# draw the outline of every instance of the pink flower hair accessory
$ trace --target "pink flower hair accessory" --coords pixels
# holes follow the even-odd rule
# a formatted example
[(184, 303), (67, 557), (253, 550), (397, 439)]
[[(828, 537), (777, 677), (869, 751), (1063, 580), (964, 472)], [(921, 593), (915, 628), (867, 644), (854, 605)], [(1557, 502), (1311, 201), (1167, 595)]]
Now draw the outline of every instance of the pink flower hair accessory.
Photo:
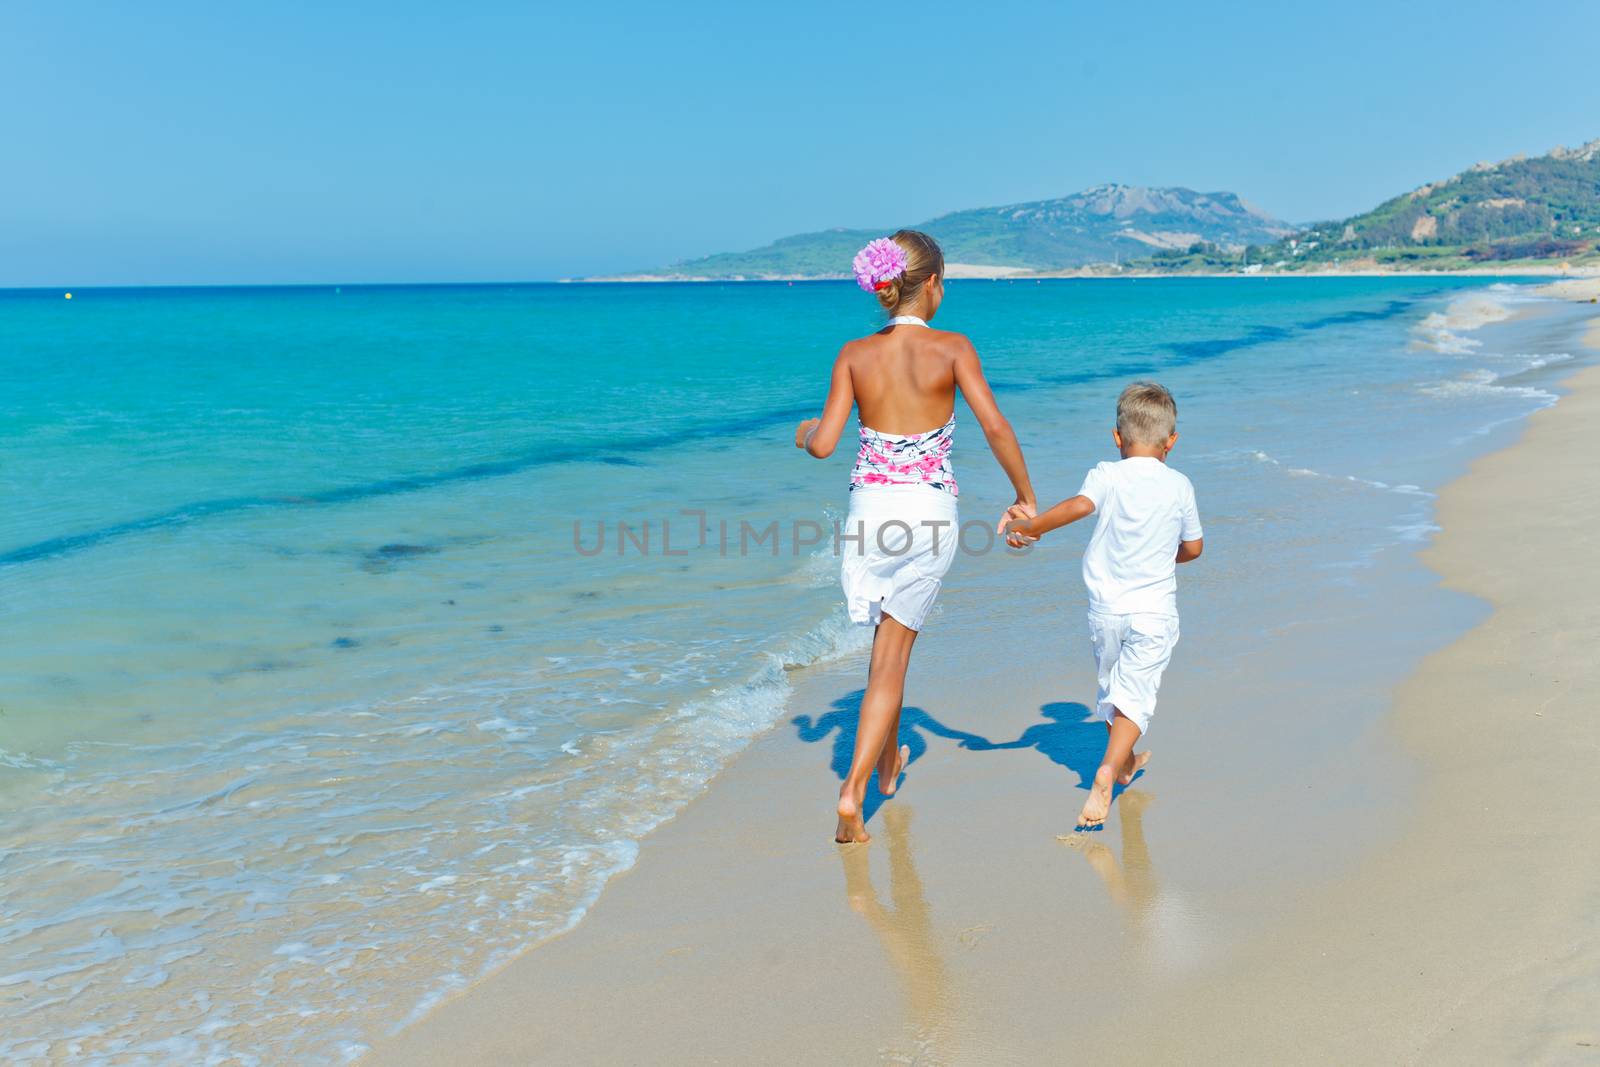
[(889, 282), (905, 273), (908, 266), (908, 260), (905, 250), (890, 238), (881, 238), (870, 241), (853, 259), (853, 271), (860, 288), (869, 292), (875, 292), (885, 287)]

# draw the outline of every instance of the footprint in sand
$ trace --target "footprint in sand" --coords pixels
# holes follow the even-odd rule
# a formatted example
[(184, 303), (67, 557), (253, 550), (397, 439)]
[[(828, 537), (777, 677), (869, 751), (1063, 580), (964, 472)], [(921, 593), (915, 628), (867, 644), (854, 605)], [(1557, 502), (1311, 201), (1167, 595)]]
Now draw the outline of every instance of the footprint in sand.
[(965, 948), (971, 949), (976, 947), (984, 935), (993, 929), (992, 924), (982, 923), (965, 929), (959, 932), (958, 939)]

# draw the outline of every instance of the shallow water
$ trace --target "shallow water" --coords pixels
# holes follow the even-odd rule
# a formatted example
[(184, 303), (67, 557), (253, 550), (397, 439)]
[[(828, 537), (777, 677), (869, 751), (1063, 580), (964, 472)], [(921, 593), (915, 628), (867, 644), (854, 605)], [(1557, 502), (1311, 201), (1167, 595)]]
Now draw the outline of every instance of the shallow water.
[[(752, 735), (782, 718), (790, 668), (859, 653), (866, 635), (842, 621), (827, 526), (841, 514), (849, 457), (813, 464), (791, 448), (792, 423), (819, 405), (836, 344), (872, 327), (871, 303), (846, 284), (149, 291), (0, 293), (0, 678), (0, 910), (0, 1056), (337, 1062), (505, 956), (576, 922), (609, 875), (631, 864), (639, 838), (682, 806)], [(1208, 533), (1208, 565), (1193, 584), (1197, 622), (1277, 617), (1369, 587), (1384, 549), (1428, 536), (1433, 490), (1553, 396), (1567, 311), (1479, 279), (1276, 279), (954, 284), (938, 325), (969, 332), (1025, 445), (1042, 499), (1062, 498), (1107, 450), (1111, 403), (1124, 379), (1157, 375), (1179, 396), (1182, 439), (1172, 462), (1195, 480)], [(988, 520), (1010, 496), (963, 408), (955, 453), (965, 519)], [(1022, 559), (959, 557), (949, 581), (1027, 582)]]

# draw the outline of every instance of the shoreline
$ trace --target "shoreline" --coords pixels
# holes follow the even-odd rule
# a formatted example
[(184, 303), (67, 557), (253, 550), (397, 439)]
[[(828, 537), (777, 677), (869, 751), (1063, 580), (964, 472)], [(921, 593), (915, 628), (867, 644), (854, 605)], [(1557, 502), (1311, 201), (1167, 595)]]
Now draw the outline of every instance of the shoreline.
[[(996, 267), (994, 273), (986, 273), (977, 265), (963, 265), (962, 273), (950, 272), (950, 280), (1019, 281), (1178, 278), (1235, 278), (1240, 279), (1362, 277), (1452, 277), (1555, 278), (1580, 282), (1600, 279), (1600, 265), (1585, 264), (1577, 267), (1547, 266), (1522, 266), (1504, 269), (1480, 268), (1440, 270), (1406, 269), (1331, 269), (1312, 271), (1152, 271), (1120, 270), (1102, 273), (1086, 267), (1055, 271), (1033, 271), (1022, 268)], [(562, 284), (766, 284), (782, 282), (835, 282), (852, 280), (849, 275), (776, 275), (757, 277), (726, 277), (637, 274), (559, 279)]]
[[(1560, 402), (1531, 416), (1515, 444), (1481, 457), (1439, 496), (1436, 515), (1442, 530), (1420, 555), (1448, 589), (1471, 595), (1493, 608), (1488, 618), (1455, 643), (1429, 656), (1399, 691), (1383, 731), (1425, 771), (1417, 810), (1404, 834), (1339, 881), (1310, 895), (1289, 920), (1263, 933), (1224, 976), (1141, 1010), (1147, 1053), (1159, 1059), (1203, 1047), (1212, 1055), (1338, 1062), (1562, 1062), (1600, 1050), (1600, 926), (1593, 907), (1600, 896), (1600, 786), (1592, 772), (1592, 756), (1600, 750), (1600, 720), (1593, 715), (1600, 673), (1589, 649), (1600, 636), (1599, 583), (1574, 563), (1585, 558), (1600, 511), (1600, 475), (1569, 443), (1600, 415), (1600, 367), (1592, 364), (1564, 377)], [(1600, 317), (1588, 321), (1584, 344), (1600, 353)]]
[[(1482, 457), (1444, 492), (1437, 515), (1445, 530), (1422, 556), (1455, 589), (1490, 600), (1496, 613), (1418, 667), (1356, 758), (1317, 771), (1305, 788), (1330, 791), (1356, 827), (1324, 838), (1322, 869), (1270, 872), (1209, 929), (1194, 928), (1195, 900), (1158, 884), (1150, 854), (1177, 871), (1203, 846), (1162, 838), (1159, 802), (1144, 820), (1145, 792), (1126, 793), (1114, 834), (1122, 847), (1040, 848), (1059, 820), (1060, 768), (1045, 762), (978, 762), (949, 739), (961, 733), (918, 710), (928, 739), (910, 796), (886, 807), (865, 849), (825, 845), (810, 823), (827, 754), (797, 749), (784, 722), (726, 767), (706, 792), (650, 838), (636, 868), (617, 877), (577, 928), (520, 956), (376, 1048), (369, 1063), (490, 1062), (648, 1058), (660, 1061), (760, 1061), (808, 1050), (804, 1062), (862, 1062), (908, 1055), (934, 1061), (981, 1047), (992, 1060), (1090, 1052), (1124, 1060), (1126, 1027), (1137, 1026), (1171, 1056), (1214, 1044), (1248, 1055), (1330, 1058), (1336, 1046), (1379, 1058), (1409, 1058), (1410, 1023), (1436, 1017), (1439, 977), (1472, 966), (1482, 911), (1429, 913), (1463, 878), (1423, 893), (1404, 858), (1419, 851), (1464, 853), (1460, 812), (1443, 805), (1437, 765), (1417, 785), (1405, 771), (1453, 742), (1458, 703), (1437, 698), (1436, 663), (1494, 631), (1509, 607), (1467, 579), (1485, 535), (1519, 547), (1496, 558), (1510, 577), (1560, 558), (1559, 544), (1582, 524), (1541, 530), (1559, 542), (1528, 553), (1528, 534), (1482, 484), (1481, 468), (1523, 461), (1535, 436), (1557, 438), (1580, 405), (1600, 406), (1600, 367), (1566, 376), (1563, 401), (1530, 417), (1517, 444)], [(1374, 982), (1364, 914), (1311, 912), (1323, 900), (1368, 899), (1372, 880), (1396, 897), (1377, 918), (1400, 933), (1430, 921), (1443, 925), (1423, 989), (1406, 986), (1404, 969)], [(1103, 994), (1151, 1005), (1136, 1018), (1072, 1019), (1066, 1033), (1039, 1033), (1040, 1013), (1082, 994), (1083, 960), (1132, 951), (1103, 982)], [(907, 706), (981, 705), (997, 688), (1020, 687), (1030, 700), (1050, 689), (997, 661), (982, 665), (953, 702), (930, 669), (913, 675)], [(827, 707), (827, 697), (860, 685), (852, 666), (798, 672), (793, 707)], [(1541, 884), (1533, 871), (1511, 899), (1486, 877), (1476, 899), (1520, 913)], [(1167, 786), (1181, 776), (1169, 761), (1154, 786), (1200, 806), (1226, 801), (1197, 783)], [(1318, 969), (1297, 946), (1313, 940), (1352, 955), (1345, 966)], [(1492, 691), (1494, 663), (1477, 648), (1464, 661), (1481, 672), (1465, 693)], [(1569, 876), (1554, 928), (1569, 929), (1583, 885)], [(1384, 818), (1414, 793), (1421, 813), (1400, 832)], [(1409, 1044), (1385, 1044), (1392, 1030), (1367, 1026), (1362, 1010), (1390, 1016)], [(1565, 827), (1593, 805), (1579, 773)], [(1431, 749), (1402, 726), (1432, 716)], [(1508, 484), (1526, 495), (1544, 483), (1518, 469)], [(1254, 830), (1248, 808), (1230, 813), (1237, 835)], [(1271, 1027), (1256, 1008), (1263, 999), (1283, 1002)], [(1557, 839), (1546, 844), (1542, 859), (1576, 852)], [(911, 845), (914, 820), (940, 826)], [(1394, 733), (1408, 743), (1400, 757), (1382, 750)], [(1016, 723), (990, 723), (984, 732), (1000, 738)], [(1529, 999), (1503, 1013), (1500, 1036)], [(1548, 754), (1514, 752), (1519, 767)], [(1493, 772), (1469, 753), (1473, 777)], [(1058, 962), (1048, 955), (1052, 943), (1072, 949)], [(1402, 1000), (1416, 1010), (1413, 1018), (1387, 1006)], [(1401, 795), (1370, 798), (1399, 781)], [(1327, 993), (1304, 993), (1314, 979)]]

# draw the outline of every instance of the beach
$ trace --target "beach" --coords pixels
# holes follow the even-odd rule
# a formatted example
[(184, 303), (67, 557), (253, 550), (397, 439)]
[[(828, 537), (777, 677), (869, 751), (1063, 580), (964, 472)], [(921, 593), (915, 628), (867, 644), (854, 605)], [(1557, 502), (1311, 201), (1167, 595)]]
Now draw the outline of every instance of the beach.
[(1600, 1064), (1600, 592), (1590, 570), (1600, 498), (1587, 432), (1600, 418), (1600, 141), (1579, 42), (1600, 36), (1600, 3), (1545, 17), (1493, 18), (1452, 5), (1281, 6), (1268, 18), (1060, 3), (863, 24), (860, 11), (790, 6), (434, 6), (376, 22), (366, 10), (20, 4), (6, 21), (15, 163), (0, 259), (0, 1067), (408, 1067), (529, 1065), (1030, 1067), (1037, 1064)]
[[(859, 663), (824, 664), (794, 673), (787, 715), (646, 842), (635, 868), (613, 880), (584, 920), (376, 1047), (368, 1063), (580, 1062), (1014, 1063), (1067, 1060), (1225, 1062), (1584, 1062), (1600, 1044), (1594, 1013), (1600, 958), (1597, 786), (1589, 764), (1600, 746), (1591, 645), (1600, 634), (1597, 591), (1586, 569), (1600, 486), (1578, 440), (1600, 412), (1600, 371), (1586, 366), (1562, 379), (1560, 403), (1540, 409), (1442, 490), (1433, 506), (1423, 586), (1397, 561), (1377, 561), (1383, 596), (1328, 597), (1270, 630), (1257, 657), (1230, 647), (1229, 634), (1190, 627), (1161, 699), (1174, 710), (1151, 729), (1151, 772), (1121, 796), (1104, 833), (1069, 833), (1097, 748), (1078, 720), (1089, 673), (1074, 622), (1058, 620), (1059, 589), (1016, 590), (1003, 605), (953, 583), (912, 664), (905, 732), (916, 757), (901, 794), (875, 812), (867, 846), (831, 845), (829, 801), (860, 687)], [(1420, 663), (1318, 655), (1328, 641), (1373, 631), (1402, 646), (1418, 622), (1453, 638), (1417, 639)], [(1210, 594), (1201, 563), (1183, 573), (1187, 603)], [(1231, 669), (1201, 677), (1184, 667), (1226, 656)], [(1565, 331), (1593, 339), (1594, 322), (1567, 317)], [(1208, 523), (1208, 556), (1229, 531)], [(1341, 710), (1366, 704), (1379, 710), (1366, 719)]]
[(971, 334), (1046, 501), (1068, 495), (1107, 449), (1111, 401), (1130, 377), (1158, 377), (1180, 398), (1178, 466), (1199, 486), (1208, 552), (1182, 575), (1183, 637), (1150, 738), (1156, 760), (1101, 833), (1065, 840), (1104, 738), (1083, 707), (1092, 694), (1075, 529), (1018, 556), (984, 541), (1007, 490), (964, 406), (955, 433), (965, 542), (912, 661), (904, 739), (914, 756), (902, 794), (872, 812), (865, 849), (833, 846), (833, 796), (848, 752), (870, 633), (842, 618), (830, 530), (845, 501), (845, 456), (815, 464), (791, 448), (794, 421), (813, 412), (837, 344), (878, 321), (851, 284), (436, 287), (2, 292), (14, 375), (6, 477), (40, 489), (0, 518), (0, 671), (10, 679), (0, 720), (1, 827), (0, 1058), (13, 1062), (161, 1060), (332, 1063), (436, 1055), (461, 1062), (1024, 1061), (1120, 1041), (1116, 1012), (1063, 1010), (1063, 1004), (1153, 1002), (1217, 983), (1276, 925), (1404, 839), (1427, 776), (1391, 732), (1399, 687), (1490, 615), (1473, 590), (1446, 588), (1416, 554), (1440, 526), (1436, 495), (1554, 405), (1595, 313), (1510, 278), (1332, 278), (1281, 286), (1198, 279), (954, 282), (941, 323)]

